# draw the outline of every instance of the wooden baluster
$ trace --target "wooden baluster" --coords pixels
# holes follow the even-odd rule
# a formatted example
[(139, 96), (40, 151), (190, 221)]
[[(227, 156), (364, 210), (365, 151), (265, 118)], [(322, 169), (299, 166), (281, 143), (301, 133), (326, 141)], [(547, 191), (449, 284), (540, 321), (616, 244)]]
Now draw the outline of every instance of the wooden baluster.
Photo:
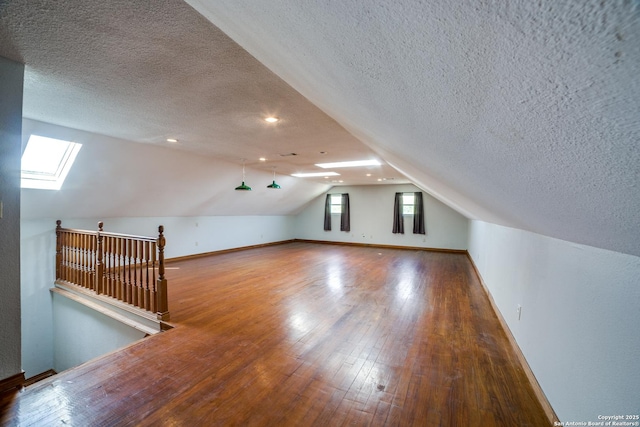
[(132, 263), (133, 274), (132, 291), (130, 303), (135, 306), (139, 305), (138, 304), (138, 288), (137, 290), (138, 285), (137, 280), (138, 276), (137, 272), (138, 264), (138, 241), (134, 239), (132, 242), (132, 249), (133, 265)]
[(67, 280), (73, 283), (74, 275), (74, 271), (73, 267), (74, 257), (73, 245), (75, 236), (70, 231), (67, 235), (68, 240), (67, 253), (68, 254), (67, 259)]
[(84, 256), (84, 250), (85, 240), (86, 236), (84, 234), (78, 233), (77, 256), (77, 263), (78, 279), (77, 277), (78, 282), (81, 286), (86, 287), (85, 279)]
[(80, 264), (80, 251), (79, 249), (80, 245), (81, 235), (75, 232), (75, 241), (73, 245), (74, 253), (74, 279), (73, 283), (77, 284), (81, 283), (81, 278), (79, 266)]
[(67, 260), (68, 262), (67, 253), (67, 234), (65, 231), (61, 231), (61, 250), (62, 254), (61, 265), (61, 279), (63, 280), (67, 280)]
[(114, 277), (114, 287), (115, 287), (114, 291), (116, 299), (121, 299), (121, 291), (120, 268), (120, 239), (116, 237), (112, 237), (113, 241), (113, 247), (114, 255), (113, 253), (114, 262), (112, 268), (115, 270), (113, 271)]
[(128, 274), (126, 294), (126, 302), (131, 303), (132, 301), (132, 280), (131, 276), (132, 260), (131, 253), (132, 255), (132, 243), (131, 239), (127, 239), (127, 244), (128, 270)]
[(80, 234), (79, 255), (79, 279), (81, 283), (81, 286), (93, 289), (93, 285), (89, 284), (87, 274), (88, 276), (87, 265), (87, 261), (86, 259), (88, 242), (87, 244), (87, 234)]
[(71, 233), (69, 233), (69, 279), (72, 284), (75, 280), (75, 270), (74, 266), (75, 262), (75, 252), (74, 248), (75, 242), (75, 234)]
[(71, 244), (72, 258), (71, 263), (72, 275), (71, 279), (72, 283), (78, 283), (77, 264), (77, 259), (78, 255), (77, 251), (78, 241), (78, 236), (75, 232), (71, 236)]
[(111, 280), (109, 266), (109, 236), (103, 236), (103, 245), (104, 251), (103, 255), (104, 271), (105, 276), (104, 277), (104, 291), (105, 295), (112, 296), (111, 290), (110, 289), (111, 285)]
[(77, 277), (78, 282), (81, 286), (86, 287), (85, 279), (84, 256), (84, 251), (85, 241), (86, 235), (78, 233), (77, 256), (77, 263), (78, 279)]
[(145, 244), (145, 252), (146, 272), (146, 276), (144, 294), (144, 307), (147, 311), (151, 310), (149, 282), (150, 282), (149, 270), (150, 266), (149, 267), (150, 261), (150, 242), (146, 241)]
[(60, 279), (62, 280), (66, 280), (66, 264), (67, 260), (66, 255), (66, 232), (62, 231), (60, 232), (61, 238), (61, 264)]
[(115, 298), (115, 280), (113, 244), (113, 237), (107, 237), (108, 248), (107, 257), (106, 257), (108, 265), (107, 264), (107, 269), (109, 280), (108, 284), (109, 290), (109, 295)]
[(73, 282), (73, 256), (74, 254), (72, 250), (73, 244), (73, 238), (74, 238), (73, 234), (69, 232), (67, 235), (68, 240), (67, 251), (67, 279), (69, 282)]
[(82, 267), (85, 285), (90, 289), (94, 290), (94, 285), (92, 280), (92, 275), (93, 265), (91, 265), (90, 256), (90, 251), (92, 243), (91, 240), (92, 240), (90, 235), (83, 235), (83, 248), (82, 252), (83, 256), (83, 263)]
[(73, 282), (73, 259), (74, 253), (72, 249), (73, 245), (74, 236), (70, 231), (67, 235), (67, 279), (69, 282)]
[(85, 284), (83, 260), (84, 250), (83, 251), (84, 241), (86, 236), (78, 232), (78, 239), (76, 249), (77, 247), (77, 280), (82, 286), (87, 287), (86, 282)]
[(115, 237), (108, 237), (109, 241), (109, 274), (111, 283), (110, 284), (111, 289), (110, 294), (112, 297), (117, 298), (117, 280), (116, 263), (115, 256), (116, 248)]
[(110, 262), (109, 268), (111, 281), (111, 288), (110, 295), (117, 298), (117, 275), (115, 261), (115, 254), (116, 248), (114, 247), (115, 243), (115, 237), (109, 237)]
[(95, 286), (95, 277), (97, 274), (97, 259), (95, 259), (97, 243), (96, 245), (97, 236), (87, 235), (87, 257), (86, 261), (87, 263), (86, 267), (88, 274), (88, 285), (93, 289)]
[(164, 249), (166, 242), (166, 240), (163, 234), (164, 228), (161, 224), (159, 227), (159, 235), (157, 239), (159, 267), (159, 273), (157, 285), (157, 316), (159, 320), (168, 321), (169, 319), (167, 285), (167, 281), (165, 277), (164, 254)]
[[(98, 247), (97, 236), (91, 236), (90, 240), (89, 261), (91, 271), (91, 275), (94, 280), (97, 275), (98, 277), (98, 266), (97, 268), (98, 258), (97, 254), (98, 252)], [(104, 278), (100, 276), (100, 282), (103, 283)], [(104, 285), (101, 286), (104, 287)]]
[(119, 300), (124, 301), (126, 298), (126, 294), (125, 290), (126, 286), (125, 269), (125, 242), (123, 238), (118, 238), (118, 248), (119, 258), (120, 262), (118, 270), (119, 288)]
[(73, 246), (75, 249), (75, 278), (74, 283), (78, 284), (78, 283), (82, 284), (82, 272), (80, 268), (81, 263), (80, 258), (80, 249), (82, 246), (82, 235), (77, 233), (76, 234), (76, 241)]
[(96, 267), (95, 264), (95, 260), (93, 259), (94, 247), (94, 236), (90, 235), (85, 235), (84, 266), (87, 287), (91, 289), (95, 290), (94, 279)]
[(144, 247), (144, 241), (138, 241), (139, 251), (139, 286), (137, 290), (138, 294), (138, 307), (143, 308), (145, 307), (144, 300), (144, 269), (145, 267), (144, 262), (145, 258)]
[(80, 251), (80, 267), (82, 270), (82, 284), (86, 287), (90, 289), (94, 289), (93, 283), (89, 281), (89, 262), (88, 257), (90, 242), (88, 234), (82, 234), (82, 243)]
[(69, 282), (73, 282), (73, 270), (72, 266), (73, 260), (73, 253), (72, 249), (73, 241), (73, 234), (69, 232), (67, 234), (67, 245), (66, 250), (67, 254), (66, 258), (67, 266), (67, 274), (66, 278)]
[(156, 290), (157, 284), (156, 272), (157, 264), (157, 256), (156, 258), (157, 250), (157, 242), (153, 242), (151, 245), (151, 263), (153, 267), (152, 272), (152, 280), (150, 283), (150, 307), (151, 305), (150, 312), (157, 312), (157, 294)]
[(114, 283), (114, 297), (120, 300), (120, 290), (119, 267), (119, 239), (116, 237), (111, 237), (112, 241), (112, 252), (113, 250), (112, 257), (113, 261), (112, 264)]
[(56, 280), (61, 279), (62, 271), (62, 251), (61, 220), (56, 220), (56, 253), (55, 270)]
[(103, 237), (101, 233), (103, 232), (103, 221), (98, 222), (97, 242), (96, 255), (95, 290), (99, 295), (104, 293), (103, 283), (104, 285), (103, 277), (104, 273), (103, 256)]

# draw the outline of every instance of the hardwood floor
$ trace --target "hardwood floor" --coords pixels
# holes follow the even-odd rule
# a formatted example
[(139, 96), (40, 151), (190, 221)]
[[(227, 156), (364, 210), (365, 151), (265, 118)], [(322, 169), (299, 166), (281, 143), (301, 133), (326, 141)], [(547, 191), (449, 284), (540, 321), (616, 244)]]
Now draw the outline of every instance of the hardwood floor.
[(142, 426), (340, 426), (344, 425), (401, 426), (548, 426), (548, 422), (465, 254), (315, 244), (299, 242), (170, 263), (167, 270), (171, 315), (175, 328), (1, 398), (0, 419), (5, 425)]

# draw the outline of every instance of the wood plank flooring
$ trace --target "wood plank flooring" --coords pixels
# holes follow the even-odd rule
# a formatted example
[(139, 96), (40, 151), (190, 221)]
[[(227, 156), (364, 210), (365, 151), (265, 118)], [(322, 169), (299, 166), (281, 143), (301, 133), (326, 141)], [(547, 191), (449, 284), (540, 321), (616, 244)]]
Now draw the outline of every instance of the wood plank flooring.
[(0, 424), (14, 426), (235, 426), (545, 426), (549, 424), (467, 258), (463, 254), (331, 245), (297, 242), (170, 263), (167, 272), (173, 329), (43, 381), (18, 392), (0, 397)]

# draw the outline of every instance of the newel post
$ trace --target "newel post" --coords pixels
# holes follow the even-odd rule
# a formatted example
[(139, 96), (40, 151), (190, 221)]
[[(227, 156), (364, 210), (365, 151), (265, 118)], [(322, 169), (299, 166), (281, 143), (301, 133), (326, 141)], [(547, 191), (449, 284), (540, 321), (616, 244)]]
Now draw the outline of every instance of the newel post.
[(166, 242), (166, 240), (163, 234), (164, 230), (164, 226), (160, 225), (158, 229), (159, 233), (157, 240), (159, 267), (159, 275), (157, 281), (157, 317), (159, 320), (168, 321), (169, 319), (167, 285), (167, 281), (165, 277), (164, 254), (164, 249)]
[(56, 257), (55, 264), (56, 280), (61, 279), (61, 272), (62, 252), (61, 247), (62, 249), (61, 236), (61, 220), (56, 220)]
[(97, 240), (96, 257), (96, 265), (95, 290), (97, 294), (104, 294), (103, 283), (104, 270), (103, 259), (103, 237), (101, 233), (103, 232), (103, 221), (99, 221), (98, 224)]

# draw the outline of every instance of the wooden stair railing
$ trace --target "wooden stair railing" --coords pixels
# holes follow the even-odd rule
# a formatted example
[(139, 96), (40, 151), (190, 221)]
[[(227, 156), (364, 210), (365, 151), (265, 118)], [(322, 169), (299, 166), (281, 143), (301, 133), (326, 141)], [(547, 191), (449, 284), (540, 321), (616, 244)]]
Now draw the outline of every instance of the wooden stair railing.
[(163, 225), (158, 227), (159, 234), (157, 238), (103, 232), (103, 221), (98, 222), (98, 231), (92, 231), (62, 228), (58, 219), (56, 229), (56, 280), (73, 284), (93, 291), (97, 294), (111, 297), (138, 308), (156, 314), (158, 320), (169, 321), (167, 289), (167, 281), (165, 276), (164, 249), (166, 242)]

